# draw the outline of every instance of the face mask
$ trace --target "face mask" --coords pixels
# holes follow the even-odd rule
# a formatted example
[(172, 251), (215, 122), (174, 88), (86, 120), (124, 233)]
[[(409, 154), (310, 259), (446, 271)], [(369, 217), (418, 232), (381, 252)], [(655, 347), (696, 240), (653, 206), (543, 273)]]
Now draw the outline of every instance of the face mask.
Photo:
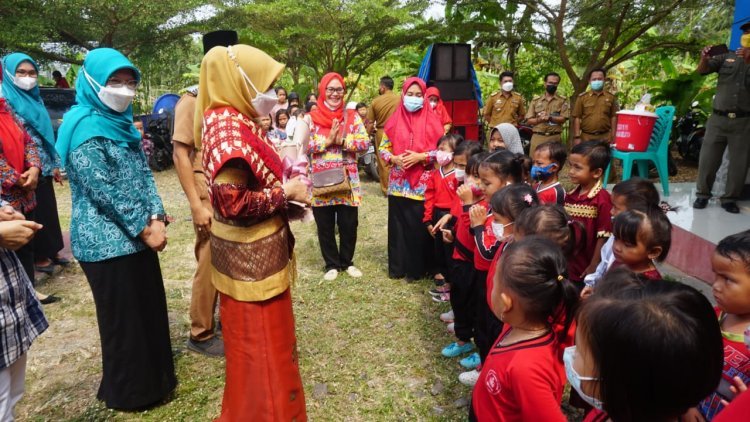
[(530, 173), (531, 178), (535, 180), (545, 180), (554, 174), (551, 170), (557, 165), (554, 162), (544, 167), (536, 166), (532, 166)]
[(497, 240), (501, 240), (505, 239), (504, 232), (504, 228), (508, 226), (513, 224), (513, 222), (504, 225), (501, 223), (493, 222), (491, 223), (492, 227), (492, 230), (494, 235)]
[(37, 84), (37, 78), (29, 77), (15, 77), (13, 83), (19, 88), (26, 91), (33, 89)]
[(271, 111), (278, 103), (278, 98), (273, 87), (263, 93), (258, 90), (250, 79), (236, 61), (236, 57), (231, 47), (227, 47), (227, 52), (232, 60), (234, 61), (240, 73), (243, 77), (246, 83), (246, 89), (248, 84), (255, 91), (256, 95), (251, 101), (253, 107), (259, 116), (265, 116), (271, 113)]
[(503, 91), (509, 92), (513, 90), (514, 85), (513, 82), (506, 82), (502, 84), (502, 87)]
[(483, 195), (484, 194), (482, 190), (477, 184), (473, 183), (470, 186), (472, 193), (475, 197), (478, 197)]
[(597, 81), (592, 81), (590, 84), (591, 88), (595, 91), (599, 91), (603, 89), (604, 85), (604, 81), (600, 80), (595, 80)]
[(434, 101), (430, 101), (431, 108), (434, 109), (437, 107), (438, 103), (439, 102)]
[(436, 156), (436, 160), (440, 166), (444, 166), (452, 162), (453, 157), (453, 153), (452, 152), (442, 151), (438, 150)]
[(581, 381), (598, 381), (598, 378), (592, 377), (581, 377), (576, 371), (573, 366), (576, 350), (576, 346), (566, 347), (564, 351), (563, 359), (567, 377), (572, 387), (576, 390), (583, 400), (598, 410), (603, 410), (603, 403), (599, 400), (584, 393), (581, 388)]
[(554, 94), (556, 91), (558, 87), (555, 85), (546, 85), (545, 87), (546, 91), (550, 94)]
[(415, 112), (419, 110), (423, 107), (424, 103), (423, 99), (419, 97), (413, 96), (404, 96), (403, 103), (406, 109), (411, 112)]
[(132, 102), (135, 95), (135, 90), (124, 86), (118, 88), (107, 86), (102, 86), (98, 83), (83, 69), (83, 73), (87, 80), (94, 89), (99, 88), (98, 97), (103, 104), (114, 111), (120, 113), (125, 112)]
[(745, 48), (749, 48), (750, 46), (750, 34), (743, 34), (741, 37), (741, 46)]
[(464, 169), (455, 169), (455, 178), (459, 181), (464, 181), (466, 173)]

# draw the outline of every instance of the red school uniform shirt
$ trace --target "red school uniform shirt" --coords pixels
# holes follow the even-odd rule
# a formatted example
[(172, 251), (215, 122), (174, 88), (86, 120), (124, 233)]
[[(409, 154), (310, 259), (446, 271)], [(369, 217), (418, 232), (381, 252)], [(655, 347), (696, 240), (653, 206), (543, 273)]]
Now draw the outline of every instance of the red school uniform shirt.
[(499, 346), (502, 339), (513, 329), (506, 324), (484, 363), (478, 380), (472, 393), (472, 404), (474, 413), (479, 421), (517, 422), (528, 421), (562, 422), (567, 420), (561, 409), (563, 390), (566, 380), (564, 366), (557, 356), (557, 339), (553, 330), (539, 337), (506, 346)]
[(542, 187), (542, 182), (539, 182), (533, 186), (541, 204), (557, 205), (564, 206), (565, 202), (565, 191), (559, 181), (547, 187)]
[[(451, 210), (451, 214), (457, 219), (454, 228), (454, 252), (452, 258), (461, 261), (473, 262), (476, 247), (473, 235), (470, 228), (470, 223), (469, 210), (472, 205), (463, 205), (462, 201), (457, 197)], [(486, 206), (486, 201), (479, 201), (478, 204)]]
[(491, 298), (492, 294), (492, 290), (494, 286), (494, 278), (497, 268), (498, 263), (501, 257), (503, 252), (512, 241), (512, 237), (509, 241), (501, 242), (487, 272), (486, 286), (486, 290), (487, 294), (486, 296), (487, 302), (492, 310), (492, 302)]
[(474, 262), (474, 266), (477, 271), (488, 272), (500, 246), (501, 242), (497, 240), (492, 229), (492, 224), (493, 220), (491, 211), (489, 211), (486, 219), (484, 225), (470, 228), (470, 232), (474, 238), (475, 247)]
[(568, 269), (570, 279), (576, 282), (583, 281), (582, 274), (590, 263), (594, 254), (597, 240), (610, 237), (612, 229), (611, 212), (612, 205), (610, 194), (602, 186), (600, 181), (586, 194), (581, 194), (581, 185), (577, 187), (565, 196), (565, 210), (575, 221), (579, 221), (584, 227), (586, 235), (585, 248), (570, 258)]
[(454, 202), (458, 198), (456, 192), (459, 183), (455, 177), (455, 169), (446, 172), (441, 167), (432, 173), (432, 176), (428, 179), (425, 192), (425, 198), (423, 222), (426, 224), (431, 224), (435, 208), (442, 209), (451, 209)]
[[(726, 332), (722, 330), (723, 343), (724, 349), (724, 362), (721, 379), (717, 390), (712, 393), (699, 404), (698, 408), (700, 412), (707, 421), (711, 421), (715, 417), (725, 408), (721, 403), (721, 399), (732, 398), (733, 395), (728, 388), (733, 384), (732, 379), (736, 376), (740, 377), (746, 384), (750, 384), (750, 352), (744, 342), (744, 335)], [(718, 308), (714, 308), (721, 324), (727, 315)]]

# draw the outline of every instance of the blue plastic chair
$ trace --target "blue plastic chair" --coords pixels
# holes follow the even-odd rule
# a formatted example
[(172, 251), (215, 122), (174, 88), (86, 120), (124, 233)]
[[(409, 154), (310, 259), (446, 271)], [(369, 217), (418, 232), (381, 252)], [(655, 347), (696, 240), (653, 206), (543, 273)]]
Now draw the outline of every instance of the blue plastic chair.
[(631, 176), (633, 165), (635, 163), (640, 177), (647, 178), (649, 173), (648, 162), (653, 162), (656, 167), (663, 190), (664, 196), (669, 196), (668, 154), (669, 142), (675, 110), (675, 106), (664, 106), (656, 109), (656, 113), (658, 117), (654, 127), (647, 151), (643, 152), (626, 152), (612, 149), (612, 153), (610, 163), (606, 169), (603, 179), (604, 187), (608, 179), (612, 164), (612, 160), (617, 159), (621, 160), (623, 164), (623, 170), (622, 181), (628, 180)]

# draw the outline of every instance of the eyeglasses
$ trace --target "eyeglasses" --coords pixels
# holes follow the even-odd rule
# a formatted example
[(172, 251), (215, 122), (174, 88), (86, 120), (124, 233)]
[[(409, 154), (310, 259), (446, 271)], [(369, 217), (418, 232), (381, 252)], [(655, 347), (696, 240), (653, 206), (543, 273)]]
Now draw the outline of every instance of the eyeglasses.
[(116, 78), (112, 78), (107, 81), (106, 85), (115, 88), (120, 88), (124, 86), (126, 86), (131, 89), (136, 89), (139, 83), (137, 80), (134, 80), (124, 81)]
[(344, 92), (344, 88), (340, 87), (336, 88), (326, 88), (326, 92), (329, 94), (334, 94), (334, 93), (338, 94), (342, 94)]
[(35, 70), (17, 70), (16, 73), (17, 76), (26, 77), (24, 76), (34, 77), (38, 77), (38, 72)]

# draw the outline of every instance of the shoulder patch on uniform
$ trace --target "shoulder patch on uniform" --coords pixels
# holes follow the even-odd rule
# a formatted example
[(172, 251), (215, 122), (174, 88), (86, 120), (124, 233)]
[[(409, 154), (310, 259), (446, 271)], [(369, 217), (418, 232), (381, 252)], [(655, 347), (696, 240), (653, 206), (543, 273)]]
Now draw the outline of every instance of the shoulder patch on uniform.
[(498, 94), (499, 92), (500, 91), (495, 91), (491, 93), (490, 96), (494, 96)]
[(582, 97), (588, 93), (588, 91), (586, 92), (582, 92), (584, 93), (579, 94), (579, 97)]

